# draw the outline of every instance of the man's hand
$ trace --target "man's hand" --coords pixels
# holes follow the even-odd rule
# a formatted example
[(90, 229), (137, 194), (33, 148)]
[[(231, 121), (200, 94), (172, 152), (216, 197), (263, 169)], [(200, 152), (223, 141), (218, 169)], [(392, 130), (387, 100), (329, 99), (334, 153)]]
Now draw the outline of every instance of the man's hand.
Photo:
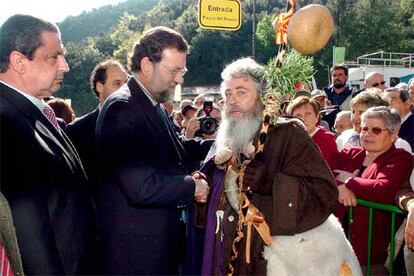
[(198, 118), (194, 117), (189, 120), (185, 129), (185, 138), (189, 139), (194, 138), (195, 134), (200, 128), (200, 122)]
[(192, 176), (193, 179), (195, 183), (196, 187), (194, 195), (195, 198), (198, 203), (206, 203), (208, 197), (209, 191), (209, 187), (207, 181), (205, 180), (205, 176), (202, 176), (201, 173), (197, 172), (195, 172)]
[(409, 211), (407, 217), (407, 219), (404, 236), (407, 246), (410, 250), (414, 250), (414, 203), (409, 205), (408, 210)]
[(339, 203), (340, 203), (347, 207), (350, 206), (356, 206), (357, 204), (357, 200), (355, 194), (343, 184), (338, 187), (339, 195), (338, 199)]
[(255, 160), (249, 160), (244, 162), (247, 165), (244, 172), (243, 183), (244, 187), (250, 187), (251, 190), (255, 192), (266, 194), (271, 193), (271, 189), (263, 181), (265, 177), (266, 168), (265, 164), (259, 161)]

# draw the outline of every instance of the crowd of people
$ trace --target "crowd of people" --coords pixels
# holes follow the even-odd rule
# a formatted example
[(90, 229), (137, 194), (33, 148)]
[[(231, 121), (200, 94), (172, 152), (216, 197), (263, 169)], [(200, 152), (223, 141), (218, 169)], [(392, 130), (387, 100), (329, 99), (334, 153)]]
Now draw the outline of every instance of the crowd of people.
[[(167, 275), (309, 275), (334, 275), (351, 271), (353, 275), (360, 275), (367, 264), (368, 209), (357, 205), (357, 199), (397, 205), (407, 213), (403, 227), (405, 265), (396, 268), (413, 274), (414, 226), (414, 172), (413, 168), (414, 126), (414, 77), (409, 83), (387, 88), (381, 72), (367, 73), (361, 91), (348, 85), (348, 68), (340, 63), (331, 68), (331, 85), (321, 90), (297, 91), (279, 112), (273, 124), (263, 118), (265, 106), (260, 97), (266, 91), (266, 82), (258, 74), (264, 68), (251, 58), (241, 58), (227, 65), (221, 75), (220, 97), (213, 99), (205, 95), (183, 100), (177, 106), (172, 103), (175, 86), (184, 83), (189, 45), (181, 33), (166, 27), (153, 27), (144, 32), (134, 45), (126, 67), (110, 57), (96, 65), (90, 76), (90, 86), (98, 101), (96, 109), (78, 119), (69, 102), (52, 96), (59, 89), (70, 66), (66, 61), (59, 29), (55, 24), (28, 15), (14, 15), (0, 27), (0, 156), (0, 275), (42, 274)], [(387, 274), (384, 265), (390, 240), (389, 215), (378, 210), (374, 215), (371, 262), (373, 274)], [(348, 225), (347, 214), (353, 206), (353, 223)], [(352, 243), (347, 242), (343, 228), (349, 231)]]

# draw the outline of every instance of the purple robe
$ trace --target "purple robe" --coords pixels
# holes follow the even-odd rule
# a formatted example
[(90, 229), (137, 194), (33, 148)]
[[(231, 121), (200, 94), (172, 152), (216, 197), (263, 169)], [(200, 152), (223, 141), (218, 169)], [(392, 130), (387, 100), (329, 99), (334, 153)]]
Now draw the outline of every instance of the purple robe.
[[(208, 207), (206, 228), (204, 244), (203, 264), (202, 266), (201, 275), (214, 275), (215, 244), (215, 232), (217, 225), (216, 209), (220, 199), (222, 192), (222, 186), (224, 182), (225, 171), (223, 170), (217, 169), (214, 163), (214, 158), (212, 158), (203, 166), (202, 171), (205, 172), (209, 171), (214, 173), (209, 173), (209, 175), (212, 175), (212, 183), (210, 196), (209, 203)], [(223, 269), (223, 258), (219, 257), (219, 270), (220, 276)], [(222, 255), (223, 248), (220, 248), (220, 255)]]

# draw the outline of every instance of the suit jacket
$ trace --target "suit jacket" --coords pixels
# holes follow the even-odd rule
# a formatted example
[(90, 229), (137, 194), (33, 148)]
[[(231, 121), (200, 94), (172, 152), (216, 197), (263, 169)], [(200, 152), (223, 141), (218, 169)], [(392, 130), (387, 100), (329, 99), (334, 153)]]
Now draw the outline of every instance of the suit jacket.
[(399, 133), (399, 137), (407, 141), (410, 145), (414, 152), (414, 114), (411, 114), (401, 126), (400, 129)]
[(86, 173), (92, 191), (95, 196), (97, 192), (97, 175), (96, 146), (96, 137), (95, 133), (96, 123), (99, 113), (99, 109), (97, 107), (95, 110), (77, 119), (73, 122), (68, 125), (67, 126), (65, 131), (74, 145), (79, 155)]
[[(359, 177), (354, 177), (345, 185), (354, 193), (357, 198), (389, 204), (393, 204), (397, 192), (408, 179), (413, 167), (413, 159), (410, 153), (402, 149), (397, 149), (393, 145), (389, 150), (376, 158), (362, 173)], [(353, 208), (353, 221), (351, 227), (351, 241), (356, 254), (361, 264), (364, 265), (367, 263), (367, 235), (369, 211), (368, 208), (357, 206)], [(378, 211), (374, 211), (373, 236), (372, 263), (384, 263), (386, 256), (386, 250), (390, 237), (390, 217), (389, 213)], [(351, 172), (361, 168), (366, 155), (365, 150), (360, 146), (355, 148), (345, 149), (340, 152), (333, 169), (345, 170)], [(344, 211), (343, 205), (339, 205), (337, 215), (342, 218)]]
[(192, 205), (195, 186), (193, 180), (188, 174), (189, 155), (198, 160), (204, 159), (210, 145), (192, 140), (182, 143), (172, 128), (152, 104), (134, 78), (133, 78), (119, 90), (108, 97), (99, 115), (96, 129), (98, 162), (101, 172), (99, 197), (97, 206), (98, 216), (98, 228), (102, 242), (105, 268), (104, 273), (113, 274), (174, 274), (178, 273), (179, 253), (184, 245), (180, 239), (184, 233), (180, 220), (182, 208)]
[(36, 106), (31, 103), (28, 99), (0, 82), (0, 93), (1, 179), (1, 191), (9, 202), (11, 208), (25, 273), (30, 274), (67, 274), (90, 273), (88, 269), (90, 252), (94, 238), (93, 213), (90, 194), (86, 188), (86, 178), (81, 164), (73, 145), (64, 133), (60, 134)]

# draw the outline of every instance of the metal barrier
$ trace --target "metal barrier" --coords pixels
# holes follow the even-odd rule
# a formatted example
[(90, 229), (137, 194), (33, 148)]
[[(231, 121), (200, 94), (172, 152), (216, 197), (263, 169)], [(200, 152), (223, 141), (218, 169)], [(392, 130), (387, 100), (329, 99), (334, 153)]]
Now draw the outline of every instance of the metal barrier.
[[(367, 251), (368, 249), (367, 260), (367, 266), (366, 275), (369, 276), (371, 275), (371, 262), (372, 240), (372, 235), (373, 213), (374, 209), (385, 211), (391, 213), (391, 229), (390, 234), (391, 232), (390, 243), (390, 269), (389, 274), (393, 275), (394, 268), (395, 242), (396, 222), (396, 218), (397, 214), (403, 214), (403, 211), (396, 206), (391, 204), (386, 204), (364, 200), (362, 199), (357, 199), (357, 204), (360, 206), (369, 208), (369, 217), (368, 240), (368, 244)], [(350, 207), (349, 212), (349, 223), (351, 229), (352, 224), (353, 216), (352, 207)], [(348, 238), (351, 243), (350, 236), (350, 228), (348, 231)]]

